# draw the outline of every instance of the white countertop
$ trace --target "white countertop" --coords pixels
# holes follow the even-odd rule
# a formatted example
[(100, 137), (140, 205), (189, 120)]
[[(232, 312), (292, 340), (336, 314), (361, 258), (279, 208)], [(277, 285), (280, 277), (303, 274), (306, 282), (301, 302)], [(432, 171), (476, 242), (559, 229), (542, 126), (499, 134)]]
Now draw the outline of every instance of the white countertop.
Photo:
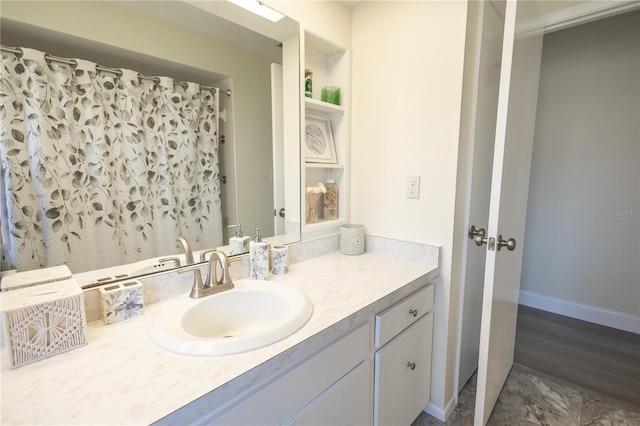
[(439, 273), (437, 264), (411, 262), (373, 253), (356, 256), (346, 256), (336, 252), (290, 265), (290, 274), (270, 277), (275, 281), (299, 288), (314, 304), (314, 312), (307, 324), (291, 336), (269, 346), (246, 353), (219, 357), (197, 357), (176, 355), (159, 348), (148, 338), (148, 329), (154, 314), (164, 302), (146, 307), (144, 316), (107, 326), (96, 320), (88, 324), (88, 345), (43, 361), (12, 370), (8, 369), (6, 347), (2, 352), (1, 397), (1, 425), (50, 424), (81, 424), (85, 425), (122, 424), (148, 424), (163, 419), (163, 423), (179, 423), (181, 419), (199, 415), (210, 409), (223, 406), (249, 387), (291, 364), (291, 360), (306, 356), (342, 334), (359, 321), (402, 298), (424, 284), (425, 280), (415, 281), (426, 274), (429, 281)]

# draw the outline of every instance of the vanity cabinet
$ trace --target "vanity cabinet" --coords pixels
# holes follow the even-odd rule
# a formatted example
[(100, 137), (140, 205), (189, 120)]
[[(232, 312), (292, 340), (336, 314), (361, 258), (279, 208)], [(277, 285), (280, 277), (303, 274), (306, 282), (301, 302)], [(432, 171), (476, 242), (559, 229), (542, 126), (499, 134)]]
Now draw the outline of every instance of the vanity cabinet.
[(215, 425), (237, 425), (258, 424), (281, 425), (324, 425), (331, 424), (354, 425), (391, 425), (410, 424), (428, 404), (430, 396), (434, 285), (429, 283), (400, 301), (376, 314), (372, 312), (367, 320), (327, 344), (316, 352), (301, 360), (291, 355), (292, 364), (290, 368), (247, 388), (246, 392), (203, 418), (191, 423)]
[[(301, 75), (308, 69), (313, 71), (312, 83), (314, 92), (311, 98), (304, 96), (304, 86), (301, 91), (303, 98), (303, 112), (302, 159), (303, 163), (302, 184), (302, 205), (303, 237), (311, 238), (337, 232), (340, 225), (348, 222), (349, 212), (350, 118), (349, 112), (350, 66), (350, 53), (348, 49), (308, 31), (302, 30)], [(323, 218), (323, 199), (314, 206), (319, 218), (316, 222), (307, 221), (308, 204), (305, 195), (305, 187), (316, 185), (319, 182), (326, 183), (328, 179), (334, 179), (337, 188), (338, 200), (338, 210), (337, 219), (328, 220)], [(313, 118), (329, 124), (332, 138), (328, 140), (327, 151), (331, 155), (335, 146), (335, 161), (310, 157), (307, 150), (307, 126)], [(321, 100), (322, 89), (327, 86), (339, 87), (340, 91), (340, 104), (336, 105)]]
[(391, 425), (410, 424), (426, 406), (430, 399), (433, 318), (434, 285), (429, 285), (404, 299), (376, 316), (375, 321), (375, 344), (378, 349), (374, 355), (374, 425)]

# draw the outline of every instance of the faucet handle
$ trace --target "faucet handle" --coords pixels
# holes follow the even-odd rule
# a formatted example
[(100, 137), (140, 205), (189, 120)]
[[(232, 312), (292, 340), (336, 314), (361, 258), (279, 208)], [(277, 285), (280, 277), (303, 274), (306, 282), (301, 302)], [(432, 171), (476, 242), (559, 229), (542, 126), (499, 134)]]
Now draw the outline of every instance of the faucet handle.
[(174, 267), (179, 268), (181, 265), (180, 258), (178, 257), (168, 257), (166, 258), (162, 258), (157, 261), (160, 263), (170, 262), (174, 262)]
[(201, 297), (201, 292), (203, 289), (202, 278), (200, 268), (198, 265), (188, 266), (177, 270), (178, 274), (182, 274), (188, 272), (194, 272), (194, 282), (191, 290), (190, 297), (193, 298), (197, 298)]

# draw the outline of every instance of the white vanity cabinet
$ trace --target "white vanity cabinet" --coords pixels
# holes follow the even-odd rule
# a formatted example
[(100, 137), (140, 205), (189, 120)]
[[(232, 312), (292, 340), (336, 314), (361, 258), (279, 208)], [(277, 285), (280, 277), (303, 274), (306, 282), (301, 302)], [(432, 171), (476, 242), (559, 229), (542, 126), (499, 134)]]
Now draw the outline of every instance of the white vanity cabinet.
[(374, 357), (374, 425), (395, 425), (410, 424), (426, 406), (430, 399), (432, 341), (433, 327), (433, 317), (434, 285), (430, 284), (377, 315), (375, 319), (375, 344), (378, 349)]
[(233, 402), (196, 421), (197, 424), (221, 425), (326, 425), (330, 424), (351, 425), (395, 425), (410, 424), (429, 402), (430, 390), (434, 284), (428, 284), (377, 314), (373, 310), (365, 320), (301, 361), (291, 354), (292, 367), (250, 387)]

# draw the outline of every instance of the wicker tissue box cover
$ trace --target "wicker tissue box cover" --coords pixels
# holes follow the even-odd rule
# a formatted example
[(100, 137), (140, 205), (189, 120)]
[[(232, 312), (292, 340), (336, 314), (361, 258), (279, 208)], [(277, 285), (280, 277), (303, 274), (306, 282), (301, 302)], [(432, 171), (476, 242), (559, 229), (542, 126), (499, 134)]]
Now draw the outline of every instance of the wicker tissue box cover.
[(14, 368), (42, 360), (87, 344), (86, 331), (86, 320), (83, 291), (72, 278), (3, 292), (1, 296), (2, 302), (2, 316), (6, 343), (8, 347), (10, 367)]

